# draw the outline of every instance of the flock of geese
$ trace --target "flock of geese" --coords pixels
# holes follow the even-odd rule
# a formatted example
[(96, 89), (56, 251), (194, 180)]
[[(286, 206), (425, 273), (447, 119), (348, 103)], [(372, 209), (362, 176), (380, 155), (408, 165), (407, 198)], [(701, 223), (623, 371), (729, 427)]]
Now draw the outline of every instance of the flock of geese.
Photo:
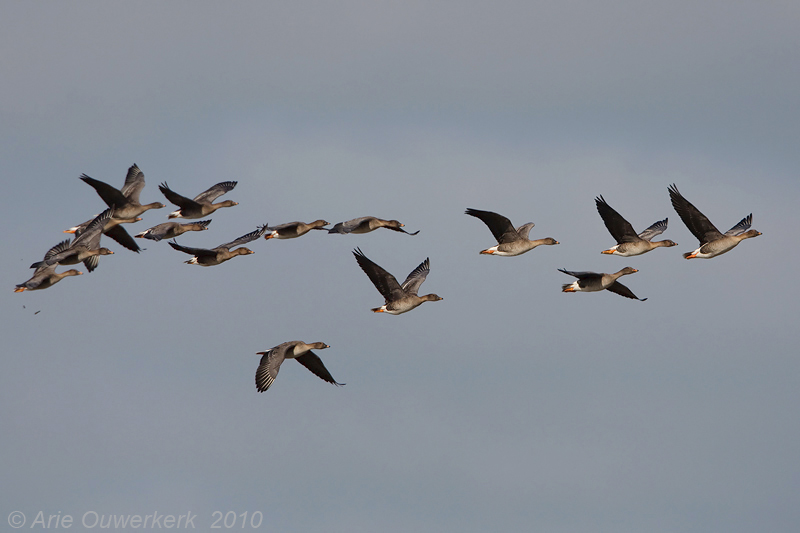
[[(140, 194), (145, 185), (144, 175), (135, 163), (129, 168), (123, 187), (119, 189), (83, 174), (80, 179), (95, 189), (108, 208), (92, 219), (65, 231), (76, 235), (73, 240), (64, 240), (48, 250), (42, 260), (31, 264), (34, 272), (30, 279), (16, 286), (15, 292), (47, 289), (64, 278), (83, 274), (75, 268), (56, 273), (57, 266), (83, 264), (90, 273), (98, 267), (100, 256), (114, 253), (100, 244), (101, 236), (105, 235), (131, 251), (140, 252), (139, 246), (121, 224), (139, 222), (144, 211), (166, 207), (161, 203), (140, 204)], [(327, 230), (331, 234), (367, 233), (382, 228), (413, 235), (420, 232), (408, 233), (400, 222), (368, 216), (338, 223), (328, 230), (326, 220), (317, 220), (310, 223), (292, 222), (271, 227), (264, 225), (234, 240), (209, 249), (189, 247), (178, 244), (175, 238), (186, 232), (207, 230), (211, 220), (183, 223), (172, 221), (156, 225), (133, 236), (156, 241), (170, 239), (169, 246), (193, 257), (185, 263), (214, 267), (237, 256), (254, 253), (244, 245), (257, 239), (288, 239), (300, 237), (313, 230)], [(673, 208), (700, 244), (696, 250), (682, 254), (685, 259), (709, 259), (730, 251), (745, 239), (762, 235), (752, 228), (752, 213), (723, 234), (691, 203), (672, 184), (668, 189)], [(437, 294), (418, 295), (418, 291), (431, 269), (428, 257), (409, 274), (401, 285), (395, 277), (356, 248), (353, 252), (356, 261), (385, 300), (384, 305), (371, 309), (375, 313), (403, 314), (426, 302), (442, 300)], [(640, 233), (599, 195), (595, 200), (597, 210), (609, 232), (617, 244), (601, 253), (626, 257), (644, 254), (656, 248), (677, 246), (673, 240), (651, 240), (666, 230), (668, 219), (657, 221)], [(284, 360), (293, 358), (327, 383), (339, 385), (313, 350), (329, 348), (324, 342), (308, 343), (290, 340), (263, 352), (255, 377), (257, 391), (263, 392), (272, 385)], [(534, 224), (530, 222), (515, 228), (508, 218), (497, 213), (469, 208), (464, 214), (480, 219), (491, 231), (498, 244), (479, 252), (487, 255), (518, 256), (542, 245), (558, 245), (558, 241), (550, 237), (532, 240), (528, 236)], [(227, 181), (216, 184), (191, 199), (174, 192), (165, 182), (158, 187), (167, 200), (178, 207), (168, 218), (199, 219), (209, 216), (219, 209), (236, 206), (237, 202), (227, 200), (215, 203), (219, 197), (235, 188), (237, 181)], [(595, 292), (605, 290), (629, 298), (644, 301), (617, 280), (622, 276), (638, 272), (635, 268), (626, 267), (614, 273), (558, 270), (577, 279), (572, 283), (562, 285), (562, 292)]]

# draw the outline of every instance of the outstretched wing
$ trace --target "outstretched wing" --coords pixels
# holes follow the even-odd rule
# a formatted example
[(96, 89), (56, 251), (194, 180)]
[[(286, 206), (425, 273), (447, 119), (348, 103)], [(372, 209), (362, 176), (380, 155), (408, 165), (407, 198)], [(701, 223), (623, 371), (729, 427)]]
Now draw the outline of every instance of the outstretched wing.
[(144, 175), (136, 164), (134, 163), (128, 170), (124, 184), (120, 192), (130, 201), (137, 204), (140, 202), (139, 198), (141, 192), (145, 185)]
[(558, 269), (559, 271), (569, 275), (577, 278), (581, 280), (596, 277), (601, 277), (602, 275), (598, 273), (587, 271), (570, 271), (563, 269)]
[(257, 352), (257, 354), (262, 355), (255, 377), (255, 382), (258, 392), (264, 392), (271, 386), (278, 374), (281, 365), (285, 359), (285, 350), (280, 349), (282, 345), (263, 352)]
[(170, 203), (178, 206), (182, 209), (199, 209), (202, 207), (198, 203), (171, 190), (168, 186), (166, 182), (159, 185), (159, 189), (164, 195)]
[(638, 235), (643, 240), (649, 241), (656, 236), (664, 232), (667, 228), (668, 223), (668, 219), (666, 217), (664, 220), (658, 221), (653, 224)]
[(617, 281), (616, 281), (608, 287), (607, 286), (607, 290), (613, 293), (620, 295), (624, 297), (644, 301), (648, 298), (641, 299), (634, 295), (632, 291), (624, 285)]
[(82, 174), (80, 179), (94, 188), (99, 196), (101, 197), (108, 207), (120, 207), (127, 204), (128, 200), (121, 191), (106, 183), (92, 178), (85, 174)]
[(723, 236), (716, 227), (692, 204), (680, 194), (675, 184), (672, 184), (668, 189), (673, 207), (692, 234), (703, 244), (719, 239)]
[(372, 261), (367, 258), (358, 247), (353, 252), (358, 264), (367, 275), (377, 289), (383, 296), (387, 302), (404, 297), (404, 292), (394, 276)]
[(172, 241), (169, 241), (169, 245), (176, 250), (198, 257), (206, 256), (207, 257), (216, 257), (216, 252), (212, 250), (208, 249), (197, 248), (187, 247), (180, 245), (173, 239)]
[(417, 295), (419, 288), (426, 278), (430, 270), (429, 258), (427, 258), (422, 263), (411, 272), (401, 286), (402, 290), (409, 294)]
[(237, 185), (238, 181), (227, 181), (216, 184), (198, 195), (194, 199), (194, 201), (200, 203), (212, 202), (222, 195), (230, 191)]
[(264, 235), (268, 228), (266, 224), (258, 227), (258, 229), (242, 236), (231, 242), (219, 246), (216, 248), (224, 248), (229, 249), (241, 245), (245, 244), (259, 238)]
[(336, 382), (324, 365), (320, 358), (315, 354), (310, 351), (305, 354), (296, 358), (296, 360), (314, 374), (325, 381), (339, 386), (343, 385), (345, 384)]
[(122, 225), (117, 224), (103, 233), (124, 247), (132, 251), (139, 253), (140, 249), (138, 245)]
[(478, 218), (486, 224), (499, 244), (507, 243), (519, 240), (519, 235), (508, 218), (497, 213), (469, 208), (465, 210), (465, 214)]
[(725, 235), (732, 236), (737, 236), (746, 231), (751, 227), (752, 221), (752, 213), (745, 217), (733, 227), (725, 233)]
[(609, 232), (619, 245), (625, 242), (633, 242), (637, 241), (639, 237), (630, 223), (608, 204), (601, 195), (595, 198), (596, 208)]
[(113, 208), (108, 208), (92, 220), (80, 234), (75, 239), (72, 244), (73, 247), (77, 245), (85, 245), (88, 249), (93, 250), (98, 248), (105, 224), (113, 217)]

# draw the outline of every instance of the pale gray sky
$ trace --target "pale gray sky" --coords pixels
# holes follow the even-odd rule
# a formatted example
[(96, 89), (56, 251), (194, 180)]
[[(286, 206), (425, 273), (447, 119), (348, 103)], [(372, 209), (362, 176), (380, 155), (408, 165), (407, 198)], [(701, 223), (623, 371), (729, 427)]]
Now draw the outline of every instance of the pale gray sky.
[[(791, 532), (800, 520), (797, 323), (797, 228), (800, 58), (800, 7), (790, 2), (577, 2), (478, 2), (111, 3), (5, 3), (0, 24), (0, 166), (7, 185), (0, 212), (6, 232), (0, 312), (5, 349), (0, 365), (1, 524), (16, 510), (31, 524), (38, 512), (72, 514), (79, 532), (83, 514), (197, 514), (196, 529), (209, 529), (217, 512), (263, 512), (261, 531)], [(12, 293), (65, 229), (105, 209), (97, 194), (78, 179), (81, 172), (119, 187), (134, 161), (147, 176), (142, 201), (164, 201), (158, 183), (190, 196), (222, 180), (240, 181), (226, 197), (241, 204), (214, 214), (209, 231), (179, 237), (184, 246), (216, 247), (264, 224), (323, 218), (333, 223), (364, 215), (400, 219), (416, 237), (386, 231), (346, 236), (314, 232), (295, 241), (252, 242), (255, 253), (212, 268), (191, 266), (165, 243), (147, 242), (138, 256), (105, 239), (114, 252), (93, 273), (68, 279), (45, 291)], [(684, 261), (680, 254), (698, 245), (670, 205), (666, 186), (673, 183), (724, 232), (750, 212), (763, 235), (712, 261)], [(371, 314), (383, 300), (351, 256), (355, 246), (400, 279), (428, 256), (432, 270), (422, 289), (445, 297), (399, 317)], [(629, 259), (599, 254), (614, 243), (593, 206), (600, 193), (639, 230), (668, 216), (667, 237), (680, 245)], [(331, 387), (291, 360), (268, 392), (257, 394), (253, 379), (261, 351), (293, 338), (331, 344), (319, 354), (342, 388)], [(487, 227), (462, 212), (468, 207), (501, 212), (518, 225), (533, 220), (532, 237), (552, 236), (562, 243), (510, 259), (477, 255), (494, 242)], [(572, 280), (555, 269), (615, 271), (629, 264), (641, 270), (624, 281), (645, 303), (602, 294), (562, 294), (559, 287)], [(147, 212), (131, 233), (167, 220), (165, 210)]]

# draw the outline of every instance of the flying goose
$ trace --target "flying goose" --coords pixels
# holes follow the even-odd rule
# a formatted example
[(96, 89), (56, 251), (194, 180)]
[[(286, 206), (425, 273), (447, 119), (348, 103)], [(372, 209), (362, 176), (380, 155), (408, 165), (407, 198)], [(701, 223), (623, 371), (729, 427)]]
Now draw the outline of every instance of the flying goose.
[(656, 222), (642, 232), (637, 234), (631, 224), (607, 203), (602, 196), (595, 198), (597, 210), (609, 232), (618, 244), (609, 249), (602, 251), (603, 254), (611, 254), (626, 257), (640, 255), (659, 247), (670, 247), (678, 245), (673, 240), (654, 241), (650, 240), (665, 231), (668, 223), (668, 218)]
[(257, 352), (258, 355), (262, 355), (255, 377), (255, 381), (258, 392), (264, 392), (271, 386), (277, 376), (281, 365), (285, 359), (295, 359), (318, 377), (329, 383), (340, 386), (345, 384), (336, 382), (317, 355), (310, 350), (315, 349), (319, 350), (331, 347), (322, 342), (307, 344), (302, 341), (289, 341), (262, 352)]
[(380, 307), (371, 309), (374, 313), (384, 312), (395, 315), (407, 312), (427, 301), (436, 301), (444, 299), (435, 294), (429, 294), (422, 296), (418, 296), (417, 292), (429, 273), (430, 267), (428, 258), (410, 273), (402, 285), (397, 282), (396, 278), (381, 267), (367, 258), (358, 247), (353, 253), (359, 265), (385, 299), (385, 304)]
[(402, 229), (405, 225), (396, 220), (386, 220), (370, 216), (365, 217), (361, 217), (338, 223), (328, 230), (329, 233), (347, 234), (350, 233), (361, 234), (370, 232), (380, 228), (384, 228), (412, 235), (418, 234), (419, 230), (412, 233)]
[(684, 223), (691, 232), (700, 242), (700, 247), (692, 252), (682, 254), (685, 259), (699, 258), (708, 259), (726, 253), (738, 245), (742, 240), (763, 235), (754, 229), (749, 229), (752, 223), (752, 212), (729, 230), (724, 235), (692, 204), (681, 195), (674, 183), (668, 189), (672, 204), (674, 208)]
[(224, 207), (229, 207), (238, 205), (239, 203), (229, 200), (214, 204), (213, 202), (222, 195), (230, 191), (237, 185), (238, 181), (229, 181), (216, 184), (198, 195), (193, 200), (176, 193), (169, 188), (166, 182), (158, 186), (161, 191), (170, 202), (181, 208), (171, 213), (168, 218), (177, 218), (196, 219), (205, 217), (211, 214), (218, 209)]
[(261, 237), (266, 232), (266, 226), (263, 226), (256, 230), (240, 237), (234, 241), (209, 249), (187, 247), (180, 245), (174, 240), (169, 242), (170, 246), (176, 250), (193, 255), (193, 258), (185, 262), (188, 264), (197, 264), (203, 266), (211, 266), (218, 265), (238, 255), (247, 255), (255, 252), (245, 247), (237, 248), (231, 251), (230, 248), (245, 244)]
[(552, 238), (547, 238), (532, 240), (528, 239), (530, 230), (535, 226), (531, 221), (515, 229), (508, 218), (497, 213), (469, 208), (464, 213), (477, 218), (486, 224), (499, 244), (489, 248), (479, 253), (503, 256), (516, 256), (527, 252), (541, 245), (556, 245), (561, 243)]
[(613, 274), (589, 272), (575, 272), (562, 269), (558, 269), (559, 271), (579, 279), (571, 284), (566, 284), (562, 285), (562, 292), (594, 292), (603, 290), (607, 290), (625, 297), (642, 301), (648, 300), (647, 298), (641, 299), (635, 296), (631, 290), (616, 280), (621, 276), (638, 272), (639, 271), (631, 267), (626, 267), (621, 270)]

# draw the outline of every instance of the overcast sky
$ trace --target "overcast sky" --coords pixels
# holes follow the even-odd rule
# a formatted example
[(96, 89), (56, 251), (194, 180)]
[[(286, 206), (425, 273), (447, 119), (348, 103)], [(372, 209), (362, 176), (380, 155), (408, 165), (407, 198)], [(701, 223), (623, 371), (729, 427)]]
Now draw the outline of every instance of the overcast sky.
[[(262, 531), (794, 532), (800, 522), (800, 460), (797, 241), (800, 155), (800, 8), (796, 2), (377, 2), (207, 3), (5, 2), (0, 27), (0, 163), (6, 192), (0, 199), (5, 251), (1, 259), (0, 324), (5, 347), (0, 363), (0, 525), (14, 510), (25, 514), (27, 529), (38, 513), (72, 515), (74, 532), (87, 511), (100, 515), (195, 514), (196, 529), (207, 530), (225, 513), (263, 513)], [(83, 173), (120, 188), (133, 162), (146, 174), (142, 203), (161, 201), (160, 182), (189, 197), (222, 180), (240, 182), (226, 197), (240, 204), (213, 214), (209, 231), (179, 237), (184, 246), (215, 247), (263, 225), (322, 218), (332, 223), (366, 215), (399, 219), (416, 237), (389, 231), (344, 236), (315, 231), (297, 240), (252, 242), (254, 253), (211, 268), (194, 266), (164, 242), (145, 242), (139, 255), (103, 238), (115, 254), (101, 259), (99, 269), (42, 291), (12, 293), (33, 272), (27, 268), (64, 237), (63, 231), (106, 208), (95, 192), (77, 178)], [(671, 182), (724, 232), (749, 213), (762, 235), (713, 260), (682, 260), (698, 244), (668, 202)], [(384, 301), (351, 256), (355, 246), (401, 280), (427, 256), (432, 269), (420, 292), (444, 297), (398, 317), (370, 313)], [(599, 254), (614, 244), (596, 211), (593, 197), (601, 195), (639, 230), (669, 216), (665, 237), (680, 244), (629, 259)], [(294, 361), (286, 361), (270, 391), (255, 392), (256, 352), (295, 339), (332, 345), (318, 354), (342, 388), (326, 384)], [(481, 221), (463, 214), (467, 207), (501, 212), (518, 225), (533, 221), (532, 238), (553, 237), (562, 243), (510, 259), (477, 254), (496, 242)], [(644, 303), (607, 293), (563, 294), (560, 286), (573, 280), (556, 269), (614, 272), (629, 264), (640, 271), (622, 280)], [(128, 227), (132, 234), (167, 220), (171, 205)]]

